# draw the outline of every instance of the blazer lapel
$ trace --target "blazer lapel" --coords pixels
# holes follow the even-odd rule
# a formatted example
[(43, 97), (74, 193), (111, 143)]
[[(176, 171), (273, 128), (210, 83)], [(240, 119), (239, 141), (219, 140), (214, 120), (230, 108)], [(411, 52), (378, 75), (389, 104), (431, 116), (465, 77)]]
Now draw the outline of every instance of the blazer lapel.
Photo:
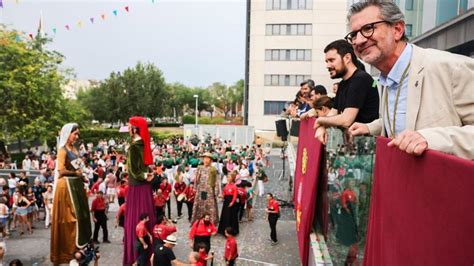
[(423, 85), (424, 72), (423, 59), (423, 51), (417, 46), (413, 45), (413, 50), (411, 62), (411, 68), (409, 74), (408, 88), (407, 95), (407, 102), (406, 125), (406, 129), (415, 130), (416, 121), (420, 107), (421, 97)]

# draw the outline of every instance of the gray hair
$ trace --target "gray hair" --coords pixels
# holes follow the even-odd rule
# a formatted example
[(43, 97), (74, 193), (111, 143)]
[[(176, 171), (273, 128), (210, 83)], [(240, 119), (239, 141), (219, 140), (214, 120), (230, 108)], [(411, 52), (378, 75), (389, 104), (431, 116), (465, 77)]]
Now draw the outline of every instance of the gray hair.
[[(391, 0), (367, 0), (359, 2), (353, 4), (348, 11), (347, 20), (350, 21), (351, 17), (356, 14), (369, 7), (372, 6), (379, 8), (382, 19), (393, 25), (398, 22), (403, 22), (405, 25), (405, 19), (404, 15), (398, 6)], [(402, 36), (402, 41), (409, 41), (404, 32), (403, 38)]]

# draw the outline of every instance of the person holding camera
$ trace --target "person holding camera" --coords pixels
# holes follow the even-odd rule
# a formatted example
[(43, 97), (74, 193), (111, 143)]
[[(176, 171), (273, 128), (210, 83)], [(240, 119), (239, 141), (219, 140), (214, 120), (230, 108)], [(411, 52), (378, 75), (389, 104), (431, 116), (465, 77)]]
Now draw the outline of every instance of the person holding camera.
[(94, 261), (94, 266), (98, 266), (99, 264), (100, 254), (98, 248), (99, 247), (95, 247), (91, 244), (87, 244), (84, 248), (76, 250), (73, 255), (73, 259), (69, 262), (69, 266), (87, 266), (93, 259)]

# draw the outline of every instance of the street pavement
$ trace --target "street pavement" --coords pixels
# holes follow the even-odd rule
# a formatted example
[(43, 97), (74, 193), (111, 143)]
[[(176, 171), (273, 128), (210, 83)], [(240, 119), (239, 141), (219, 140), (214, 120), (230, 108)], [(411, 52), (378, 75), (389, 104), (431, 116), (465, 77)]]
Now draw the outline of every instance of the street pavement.
[[(257, 195), (254, 202), (254, 220), (249, 222), (245, 219), (240, 225), (240, 233), (237, 238), (239, 253), (238, 265), (283, 265), (287, 266), (300, 265), (293, 210), (289, 208), (282, 208), (281, 217), (277, 225), (279, 245), (272, 246), (269, 240), (270, 228), (264, 210), (266, 206), (265, 196), (259, 199)], [(12, 232), (12, 236), (7, 241), (7, 252), (4, 260), (5, 264), (16, 258), (20, 259), (25, 265), (52, 265), (49, 261), (50, 239), (50, 229), (44, 229), (44, 223), (36, 222), (33, 235), (26, 234), (20, 237), (18, 232)], [(114, 218), (119, 205), (116, 203), (111, 205), (108, 215), (109, 219), (108, 224), (110, 244), (99, 244), (101, 256), (99, 265), (121, 265), (123, 253), (122, 239), (123, 235), (123, 228), (114, 228)], [(271, 164), (266, 170), (269, 177), (269, 182), (265, 184), (265, 192), (270, 192), (280, 199), (287, 200), (292, 197), (288, 190), (288, 162), (286, 162), (286, 178), (278, 180), (282, 167), (282, 160), (278, 155), (280, 150), (273, 150), (270, 157)], [(190, 225), (186, 218), (178, 220), (178, 242), (177, 246), (173, 249), (178, 260), (186, 263), (190, 250), (188, 236)], [(214, 265), (224, 265), (223, 258), (225, 237), (218, 235), (212, 238), (211, 246), (215, 253)], [(172, 201), (172, 217), (176, 217), (176, 204)], [(99, 232), (99, 240), (102, 241), (102, 232)], [(183, 205), (183, 215), (187, 210)]]

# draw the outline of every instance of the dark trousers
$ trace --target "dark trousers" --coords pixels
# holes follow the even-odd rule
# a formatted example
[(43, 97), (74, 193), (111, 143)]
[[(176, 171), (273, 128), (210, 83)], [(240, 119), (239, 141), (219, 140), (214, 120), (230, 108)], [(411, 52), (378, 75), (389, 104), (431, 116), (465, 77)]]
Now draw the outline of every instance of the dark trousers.
[(103, 241), (108, 241), (107, 219), (107, 217), (105, 213), (105, 210), (101, 211), (95, 211), (94, 214), (96, 221), (94, 225), (94, 229), (93, 240), (97, 242), (98, 242), (98, 237), (99, 229), (101, 226), (103, 233)]
[(181, 216), (182, 215), (182, 211), (183, 203), (185, 201), (178, 201), (176, 196), (175, 199), (176, 197), (177, 207), (178, 216)]
[(144, 239), (148, 246), (149, 247), (145, 250), (141, 242), (137, 239), (137, 252), (138, 250), (137, 262), (138, 266), (144, 266), (149, 265), (149, 256), (151, 247), (150, 242), (147, 235), (146, 237), (145, 235)]
[(244, 215), (245, 211), (245, 202), (243, 203), (239, 203), (238, 206), (238, 215), (239, 221), (241, 221)]
[(162, 206), (164, 207), (157, 207), (155, 206), (157, 221), (159, 217), (164, 215), (164, 208), (166, 207)]
[(211, 236), (195, 236), (194, 238), (193, 247), (193, 251), (198, 252), (199, 250), (197, 245), (200, 243), (204, 243), (206, 246), (206, 253), (209, 253), (209, 251), (211, 248), (211, 242), (210, 240)]
[(268, 219), (271, 231), (271, 237), (272, 241), (277, 242), (277, 237), (276, 226), (278, 218), (278, 215), (276, 214), (271, 213), (270, 215), (269, 213)]
[(232, 259), (234, 260), (227, 260), (227, 265), (232, 266), (236, 265), (235, 264), (235, 260), (237, 259)]
[(170, 199), (166, 202), (168, 213), (168, 218), (171, 219), (171, 201)]
[(118, 202), (119, 206), (123, 205), (124, 202), (125, 204), (125, 198), (123, 197), (118, 197), (117, 200), (118, 198)]
[(194, 202), (189, 202), (187, 201), (185, 202), (187, 207), (188, 213), (188, 220), (190, 221), (192, 217), (193, 208)]

